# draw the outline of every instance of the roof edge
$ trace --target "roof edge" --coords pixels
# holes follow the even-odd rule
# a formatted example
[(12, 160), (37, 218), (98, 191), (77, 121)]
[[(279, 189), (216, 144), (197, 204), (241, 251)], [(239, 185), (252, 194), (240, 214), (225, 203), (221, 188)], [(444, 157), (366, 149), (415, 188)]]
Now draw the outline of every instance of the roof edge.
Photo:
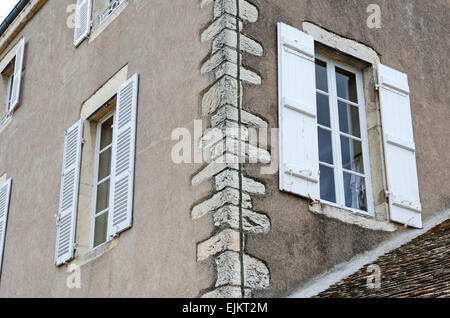
[(0, 29), (0, 38), (23, 9), (25, 6), (31, 0), (19, 0), (18, 2), (11, 11), (2, 23), (1, 22)]
[(47, 1), (48, 0), (20, 0), (18, 4), (14, 8), (5, 20), (0, 26), (0, 55), (4, 51), (7, 46), (14, 40), (17, 35)]
[(413, 230), (399, 233), (392, 238), (382, 243), (375, 248), (358, 255), (351, 259), (350, 261), (341, 263), (336, 265), (328, 271), (324, 273), (312, 278), (302, 286), (289, 294), (287, 298), (310, 298), (319, 294), (335, 284), (355, 273), (363, 267), (374, 262), (380, 257), (400, 247), (418, 237), (426, 233), (438, 225), (450, 219), (450, 209), (439, 213), (427, 219), (423, 225), (423, 229), (417, 230)]

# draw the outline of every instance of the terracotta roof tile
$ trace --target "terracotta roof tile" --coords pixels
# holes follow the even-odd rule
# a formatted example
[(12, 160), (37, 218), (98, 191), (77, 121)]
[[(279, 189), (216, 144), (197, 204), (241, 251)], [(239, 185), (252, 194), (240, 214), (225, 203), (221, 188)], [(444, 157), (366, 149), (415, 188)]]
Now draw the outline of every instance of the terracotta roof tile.
[(381, 270), (381, 288), (369, 289), (366, 281), (371, 273), (367, 273), (367, 265), (354, 274), (339, 282), (317, 296), (319, 298), (344, 298), (356, 297), (360, 298), (377, 297), (419, 298), (432, 297), (446, 298), (450, 296), (450, 219), (426, 233), (395, 250), (380, 257), (374, 264), (379, 266)]

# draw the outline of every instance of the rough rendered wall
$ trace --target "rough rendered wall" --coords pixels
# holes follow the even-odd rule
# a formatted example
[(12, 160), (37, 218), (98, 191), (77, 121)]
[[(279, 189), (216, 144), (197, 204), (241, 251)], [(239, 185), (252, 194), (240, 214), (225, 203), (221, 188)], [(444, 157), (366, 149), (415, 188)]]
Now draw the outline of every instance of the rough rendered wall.
[[(381, 56), (382, 63), (408, 73), (411, 90), (412, 109), (414, 132), (417, 149), (417, 163), (424, 218), (450, 207), (450, 162), (449, 157), (450, 139), (445, 137), (449, 135), (450, 110), (448, 97), (449, 83), (447, 78), (450, 70), (448, 60), (450, 22), (448, 18), (449, 6), (448, 1), (421, 1), (407, 0), (393, 1), (313, 0), (280, 0), (276, 1), (252, 0), (259, 10), (259, 21), (246, 27), (246, 34), (261, 43), (264, 48), (264, 56), (256, 58), (249, 56), (244, 58), (245, 66), (258, 71), (262, 79), (262, 85), (258, 88), (249, 89), (244, 96), (243, 105), (251, 105), (252, 111), (266, 119), (271, 127), (278, 127), (277, 72), (277, 47), (276, 22), (283, 22), (301, 29), (303, 21), (310, 21), (338, 34), (361, 42), (375, 49)], [(247, 243), (247, 251), (268, 262), (271, 273), (271, 288), (259, 296), (281, 296), (337, 263), (348, 260), (354, 255), (369, 249), (390, 235), (385, 233), (371, 231), (311, 214), (308, 210), (307, 202), (295, 196), (278, 191), (278, 175), (260, 176), (258, 168), (251, 175), (265, 182), (267, 195), (255, 203), (255, 208), (267, 211), (271, 220), (272, 228), (268, 236), (250, 238)], [(370, 3), (378, 3), (382, 11), (382, 29), (370, 29), (366, 26), (367, 8)]]
[[(200, 42), (200, 31), (212, 18), (212, 11), (203, 10), (194, 1), (180, 0), (131, 0), (125, 10), (91, 43), (85, 40), (76, 50), (73, 46), (73, 30), (66, 27), (66, 8), (76, 0), (53, 0), (47, 2), (18, 36), (26, 36), (25, 71), (21, 95), (22, 103), (8, 127), (0, 135), (0, 176), (4, 173), (13, 178), (12, 194), (3, 266), (0, 287), (0, 297), (13, 296), (37, 297), (46, 296), (128, 297), (198, 297), (200, 291), (212, 285), (213, 270), (209, 265), (196, 263), (196, 243), (209, 235), (213, 227), (209, 220), (192, 221), (189, 212), (195, 199), (207, 196), (211, 190), (208, 184), (193, 188), (190, 183), (193, 172), (199, 169), (200, 165), (174, 165), (171, 160), (171, 131), (178, 127), (193, 128), (193, 120), (199, 116), (199, 94), (210, 84), (199, 72), (200, 59), (208, 54), (210, 47)], [(115, 248), (81, 268), (81, 290), (70, 290), (66, 287), (67, 267), (57, 268), (53, 265), (56, 230), (54, 214), (58, 211), (60, 178), (64, 130), (80, 118), (81, 104), (128, 62), (130, 75), (140, 72), (140, 88), (138, 109), (137, 142), (133, 228), (122, 234)]]

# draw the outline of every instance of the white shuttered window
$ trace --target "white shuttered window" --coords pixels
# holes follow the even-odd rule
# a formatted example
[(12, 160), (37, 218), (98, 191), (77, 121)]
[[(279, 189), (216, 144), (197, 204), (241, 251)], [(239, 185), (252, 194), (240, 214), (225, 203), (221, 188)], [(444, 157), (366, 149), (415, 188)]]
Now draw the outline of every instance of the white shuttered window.
[(2, 266), (4, 247), (5, 243), (6, 231), (8, 215), (9, 203), (11, 187), (11, 178), (4, 183), (0, 185), (0, 275), (1, 273)]
[(14, 69), (14, 75), (10, 101), (9, 110), (11, 112), (17, 107), (19, 103), (20, 93), (22, 74), (23, 62), (25, 43), (25, 39), (22, 39), (17, 49), (16, 53)]
[(80, 120), (65, 132), (63, 163), (61, 182), (60, 205), (57, 220), (57, 232), (55, 258), (56, 265), (60, 265), (72, 259), (74, 255), (75, 241), (75, 234), (78, 202), (79, 180), (81, 160), (82, 137), (83, 129), (83, 122)]
[(384, 148), (390, 211), (390, 220), (416, 228), (422, 228), (421, 210), (416, 162), (416, 157), (411, 114), (408, 79), (407, 75), (386, 66), (380, 64), (378, 68), (379, 78), (379, 90), (383, 130)]
[(92, 0), (77, 0), (77, 9), (76, 24), (74, 32), (74, 45), (77, 46), (87, 37), (90, 31), (91, 25)]
[(278, 32), (279, 84), (280, 155), (280, 189), (312, 199), (320, 200), (319, 169), (316, 100), (315, 84), (314, 41), (311, 36), (284, 24), (278, 23)]
[(135, 144), (136, 140), (136, 120), (139, 76), (137, 73), (119, 88), (117, 96), (117, 100), (116, 111), (114, 119), (113, 141), (112, 148), (112, 165), (110, 198), (109, 202), (111, 209), (108, 220), (108, 239), (112, 239), (116, 235), (132, 226), (133, 193), (134, 185)]
[[(280, 189), (308, 198), (361, 213), (374, 215), (370, 170), (370, 163), (362, 75), (360, 70), (330, 60), (324, 57), (316, 56), (314, 48), (314, 40), (311, 36), (284, 24), (278, 23), (278, 33), (280, 156)], [(391, 220), (414, 227), (422, 227), (420, 202), (407, 75), (379, 64), (379, 85), (387, 181)]]

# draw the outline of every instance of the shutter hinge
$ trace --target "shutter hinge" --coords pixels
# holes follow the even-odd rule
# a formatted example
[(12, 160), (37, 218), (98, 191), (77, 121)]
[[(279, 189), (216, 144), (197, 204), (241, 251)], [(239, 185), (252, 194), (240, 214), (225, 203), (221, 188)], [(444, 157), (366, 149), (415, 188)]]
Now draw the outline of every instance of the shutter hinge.
[(375, 84), (375, 90), (379, 91), (380, 87), (382, 86), (378, 84)]
[(86, 144), (85, 143), (85, 138), (82, 138), (81, 141), (82, 145)]

